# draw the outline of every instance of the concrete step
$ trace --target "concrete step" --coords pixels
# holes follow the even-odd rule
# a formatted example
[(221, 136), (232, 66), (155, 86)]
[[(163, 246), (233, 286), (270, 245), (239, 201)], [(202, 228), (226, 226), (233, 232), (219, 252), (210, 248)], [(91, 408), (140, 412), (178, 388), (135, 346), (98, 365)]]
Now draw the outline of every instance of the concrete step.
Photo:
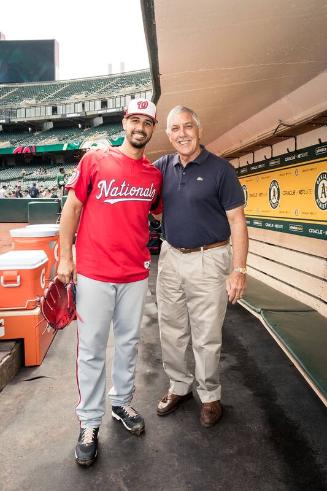
[(6, 385), (13, 379), (19, 370), (23, 365), (23, 341), (0, 341), (0, 393)]

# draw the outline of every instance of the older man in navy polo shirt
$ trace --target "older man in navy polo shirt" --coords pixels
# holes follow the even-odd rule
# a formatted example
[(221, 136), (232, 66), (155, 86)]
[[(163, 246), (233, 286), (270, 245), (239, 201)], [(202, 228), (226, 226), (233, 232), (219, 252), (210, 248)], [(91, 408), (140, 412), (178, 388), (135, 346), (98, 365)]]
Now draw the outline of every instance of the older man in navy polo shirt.
[[(219, 362), (222, 338), (221, 332), (228, 300), (233, 304), (242, 296), (245, 286), (246, 261), (248, 246), (248, 238), (244, 210), (244, 195), (234, 170), (230, 163), (206, 150), (200, 143), (201, 129), (198, 115), (189, 108), (177, 106), (169, 113), (167, 121), (167, 135), (177, 153), (164, 156), (154, 164), (163, 173), (163, 195), (164, 211), (162, 220), (165, 240), (162, 245), (158, 268), (157, 296), (160, 333), (164, 369), (170, 380), (169, 390), (160, 401), (157, 410), (159, 417), (169, 414), (192, 395), (192, 386), (195, 378), (197, 392), (202, 403), (200, 419), (202, 426), (209, 427), (218, 422), (222, 415), (221, 396), (221, 387), (219, 379)], [(195, 361), (195, 375), (190, 371), (186, 358), (187, 348), (191, 339)], [(230, 236), (233, 244), (231, 253)]]

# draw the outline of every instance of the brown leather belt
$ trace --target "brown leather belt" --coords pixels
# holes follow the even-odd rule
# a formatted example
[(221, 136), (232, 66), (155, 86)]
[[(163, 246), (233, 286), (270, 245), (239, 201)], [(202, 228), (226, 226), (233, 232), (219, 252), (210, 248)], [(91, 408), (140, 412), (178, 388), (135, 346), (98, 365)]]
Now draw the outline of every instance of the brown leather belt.
[(229, 240), (224, 240), (226, 241), (216, 242), (211, 244), (205, 245), (201, 247), (191, 248), (180, 248), (172, 246), (175, 249), (185, 254), (194, 252), (198, 252), (204, 250), (210, 249), (218, 247), (221, 247), (228, 244), (229, 242)]

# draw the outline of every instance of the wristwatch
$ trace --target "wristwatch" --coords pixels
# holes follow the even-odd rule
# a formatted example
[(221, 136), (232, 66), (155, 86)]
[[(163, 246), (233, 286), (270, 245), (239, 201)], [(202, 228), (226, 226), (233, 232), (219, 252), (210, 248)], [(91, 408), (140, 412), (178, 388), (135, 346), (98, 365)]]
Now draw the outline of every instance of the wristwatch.
[(234, 267), (234, 272), (239, 272), (243, 274), (246, 274), (247, 272), (247, 268), (245, 267), (236, 267), (235, 269)]

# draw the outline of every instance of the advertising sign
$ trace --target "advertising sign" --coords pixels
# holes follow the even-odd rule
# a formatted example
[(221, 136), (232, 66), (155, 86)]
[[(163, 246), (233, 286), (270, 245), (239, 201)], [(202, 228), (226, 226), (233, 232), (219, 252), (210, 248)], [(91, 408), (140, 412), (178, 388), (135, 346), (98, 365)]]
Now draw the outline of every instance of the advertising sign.
[(301, 235), (323, 239), (327, 239), (327, 145), (317, 145), (262, 162), (258, 162), (238, 169), (237, 172), (244, 192), (246, 203), (245, 213), (248, 225), (254, 227)]

